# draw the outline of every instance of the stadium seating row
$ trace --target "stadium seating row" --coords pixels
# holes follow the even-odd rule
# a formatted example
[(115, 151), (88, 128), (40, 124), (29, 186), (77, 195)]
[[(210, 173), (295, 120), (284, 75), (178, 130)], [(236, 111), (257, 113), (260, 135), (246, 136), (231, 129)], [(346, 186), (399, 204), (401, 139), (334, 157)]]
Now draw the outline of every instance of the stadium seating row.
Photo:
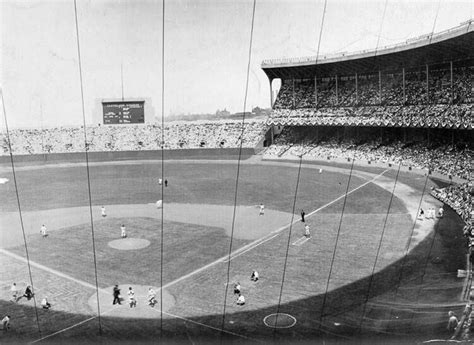
[[(162, 135), (161, 127), (156, 125), (120, 125), (92, 126), (86, 128), (87, 142), (87, 150), (93, 152), (155, 150), (160, 149), (162, 140), (164, 149), (207, 148), (239, 147), (241, 134), (243, 133), (242, 147), (255, 147), (261, 139), (266, 128), (264, 121), (246, 121), (243, 131), (241, 121), (197, 122), (170, 122), (166, 124)], [(13, 153), (18, 155), (31, 154), (78, 152), (84, 152), (84, 131), (81, 127), (37, 129), (13, 129), (8, 132)], [(0, 133), (0, 155), (9, 155), (9, 147), (6, 133)]]
[(352, 126), (408, 127), (447, 128), (474, 129), (474, 103), (469, 104), (451, 105), (446, 104), (407, 106), (374, 106), (352, 107), (325, 108), (315, 109), (277, 109), (273, 111), (271, 116), (268, 120), (268, 124), (285, 125), (322, 125), (339, 126), (343, 125)]
[(431, 70), (428, 73), (428, 79), (425, 69), (407, 72), (404, 76), (400, 70), (396, 73), (377, 73), (355, 76), (334, 76), (316, 79), (316, 88), (314, 79), (297, 80), (289, 79), (283, 80), (279, 93), (274, 105), (274, 109), (297, 109), (337, 107), (407, 105), (451, 104), (473, 103), (474, 97), (472, 90), (472, 77), (474, 73), (474, 66), (454, 68), (451, 82), (451, 70), (447, 68)]
[(469, 180), (471, 176), (471, 166), (474, 156), (474, 152), (468, 145), (455, 145), (446, 142), (445, 138), (433, 138), (430, 143), (425, 141), (411, 142), (406, 143), (398, 140), (383, 140), (379, 137), (371, 139), (357, 139), (353, 138), (339, 139), (335, 135), (323, 137), (319, 137), (314, 130), (304, 130), (300, 127), (285, 127), (273, 144), (263, 152), (265, 157), (287, 157), (303, 155), (308, 157), (353, 159), (366, 162), (377, 162), (399, 164), (420, 169), (427, 169), (438, 172), (447, 176), (454, 176)]

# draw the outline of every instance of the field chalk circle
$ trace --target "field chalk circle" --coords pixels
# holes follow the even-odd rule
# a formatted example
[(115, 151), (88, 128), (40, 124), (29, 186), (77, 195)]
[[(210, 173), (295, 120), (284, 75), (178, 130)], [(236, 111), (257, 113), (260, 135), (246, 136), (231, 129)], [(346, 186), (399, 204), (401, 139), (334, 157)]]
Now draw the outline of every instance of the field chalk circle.
[(273, 328), (289, 328), (293, 327), (296, 323), (297, 322), (296, 318), (289, 314), (283, 313), (272, 313), (274, 314), (267, 315), (263, 320), (264, 324), (268, 327)]

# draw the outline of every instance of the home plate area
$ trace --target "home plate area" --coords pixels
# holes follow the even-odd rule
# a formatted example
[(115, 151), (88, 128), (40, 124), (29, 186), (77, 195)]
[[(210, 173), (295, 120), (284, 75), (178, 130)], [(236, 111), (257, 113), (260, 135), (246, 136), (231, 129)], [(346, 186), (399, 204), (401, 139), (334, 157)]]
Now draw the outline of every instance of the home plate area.
[[(147, 296), (150, 286), (127, 284), (119, 284), (121, 304), (113, 304), (114, 297), (113, 292), (114, 286), (112, 286), (99, 290), (99, 302), (101, 314), (107, 314), (115, 317), (132, 318), (143, 318), (148, 319), (160, 317), (161, 310), (166, 311), (173, 307), (175, 304), (175, 298), (165, 290), (162, 291), (162, 300), (163, 304), (161, 309), (160, 300), (160, 289), (157, 287), (152, 287), (156, 293), (156, 299), (157, 303), (153, 307), (149, 305)], [(129, 287), (131, 287), (135, 293), (136, 307), (130, 307), (129, 299), (126, 293), (129, 291)], [(97, 310), (97, 295), (95, 292), (88, 300), (88, 304), (91, 310)]]

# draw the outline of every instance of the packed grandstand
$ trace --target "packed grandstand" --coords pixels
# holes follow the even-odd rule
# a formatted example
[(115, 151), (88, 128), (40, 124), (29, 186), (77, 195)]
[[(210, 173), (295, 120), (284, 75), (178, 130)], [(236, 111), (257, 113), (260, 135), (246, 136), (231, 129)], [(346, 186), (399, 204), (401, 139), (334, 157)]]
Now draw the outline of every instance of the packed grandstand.
[[(84, 130), (79, 127), (65, 127), (38, 129), (15, 129), (8, 132), (11, 146), (11, 150), (14, 155), (22, 155), (77, 152), (84, 152), (85, 146), (89, 152), (156, 150), (160, 149), (162, 140), (164, 149), (220, 148), (236, 147), (240, 146), (240, 138), (243, 131), (245, 134), (241, 143), (245, 147), (255, 147), (261, 139), (265, 127), (263, 121), (254, 121), (245, 123), (243, 129), (241, 122), (233, 120), (226, 121), (198, 121), (194, 122), (182, 121), (170, 122), (165, 125), (163, 132), (160, 125), (151, 124), (141, 125), (125, 125), (87, 126), (86, 131), (87, 142), (84, 146)], [(7, 136), (4, 132), (0, 138), (1, 146), (0, 155), (9, 155), (10, 149)]]

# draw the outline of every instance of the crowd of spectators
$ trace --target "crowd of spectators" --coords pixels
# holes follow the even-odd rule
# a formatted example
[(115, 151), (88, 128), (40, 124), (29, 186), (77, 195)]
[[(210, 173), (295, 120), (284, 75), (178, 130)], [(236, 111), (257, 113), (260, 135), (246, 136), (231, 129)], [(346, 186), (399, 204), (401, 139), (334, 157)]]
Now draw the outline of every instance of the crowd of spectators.
[(474, 152), (469, 145), (455, 145), (444, 141), (436, 142), (419, 141), (403, 142), (399, 140), (384, 140), (378, 136), (365, 140), (353, 138), (341, 139), (334, 135), (321, 138), (314, 130), (297, 127), (286, 127), (272, 145), (263, 152), (264, 156), (290, 157), (303, 155), (307, 157), (316, 157), (324, 159), (340, 158), (345, 159), (354, 159), (358, 161), (388, 163), (439, 172), (447, 176), (451, 175), (465, 179), (470, 179), (472, 161), (474, 157)]
[(401, 72), (393, 73), (370, 74), (355, 76), (335, 76), (317, 79), (316, 83), (312, 79), (295, 80), (291, 79), (283, 80), (279, 93), (274, 105), (270, 121), (282, 124), (297, 120), (314, 125), (339, 125), (344, 124), (355, 125), (399, 126), (474, 128), (474, 86), (473, 82), (474, 66), (454, 68), (452, 78), (450, 69), (433, 69), (428, 72), (428, 79), (425, 69), (407, 72), (404, 77)]
[[(170, 122), (165, 124), (162, 138), (161, 126), (155, 125), (111, 125), (86, 127), (87, 144), (85, 145), (84, 129), (80, 127), (63, 127), (43, 129), (17, 129), (9, 130), (9, 136), (13, 154), (33, 154), (79, 152), (84, 152), (86, 145), (89, 152), (155, 150), (160, 149), (162, 140), (165, 149), (208, 148), (216, 148), (239, 147), (243, 132), (242, 147), (255, 147), (262, 138), (266, 128), (264, 121), (258, 120), (247, 121), (242, 131), (242, 121), (228, 121), (220, 121)], [(9, 155), (9, 148), (7, 136), (4, 131), (0, 136), (0, 155)]]
[(474, 238), (473, 227), (472, 229), (473, 207), (473, 199), (474, 187), (472, 181), (461, 184), (452, 184), (444, 188), (438, 189), (433, 189), (431, 193), (434, 197), (451, 207), (463, 220), (466, 224), (466, 227), (464, 228), (465, 236)]
[(276, 124), (283, 125), (287, 124), (316, 125), (329, 125), (336, 126), (340, 125), (361, 126), (407, 127), (452, 128), (465, 128), (474, 129), (474, 103), (469, 104), (447, 105), (448, 104), (399, 106), (378, 106), (346, 107), (311, 109), (295, 109), (297, 110), (284, 109), (274, 110), (271, 117), (267, 120), (269, 124)]
[(453, 68), (452, 82), (451, 79), (451, 70), (447, 67), (428, 70), (428, 79), (425, 68), (409, 71), (403, 76), (402, 71), (377, 73), (356, 75), (332, 76), (317, 78), (315, 83), (314, 79), (283, 79), (279, 93), (274, 105), (274, 109), (297, 109), (339, 107), (377, 106), (398, 105), (460, 104), (473, 103), (474, 98), (472, 78), (474, 74), (474, 66)]

